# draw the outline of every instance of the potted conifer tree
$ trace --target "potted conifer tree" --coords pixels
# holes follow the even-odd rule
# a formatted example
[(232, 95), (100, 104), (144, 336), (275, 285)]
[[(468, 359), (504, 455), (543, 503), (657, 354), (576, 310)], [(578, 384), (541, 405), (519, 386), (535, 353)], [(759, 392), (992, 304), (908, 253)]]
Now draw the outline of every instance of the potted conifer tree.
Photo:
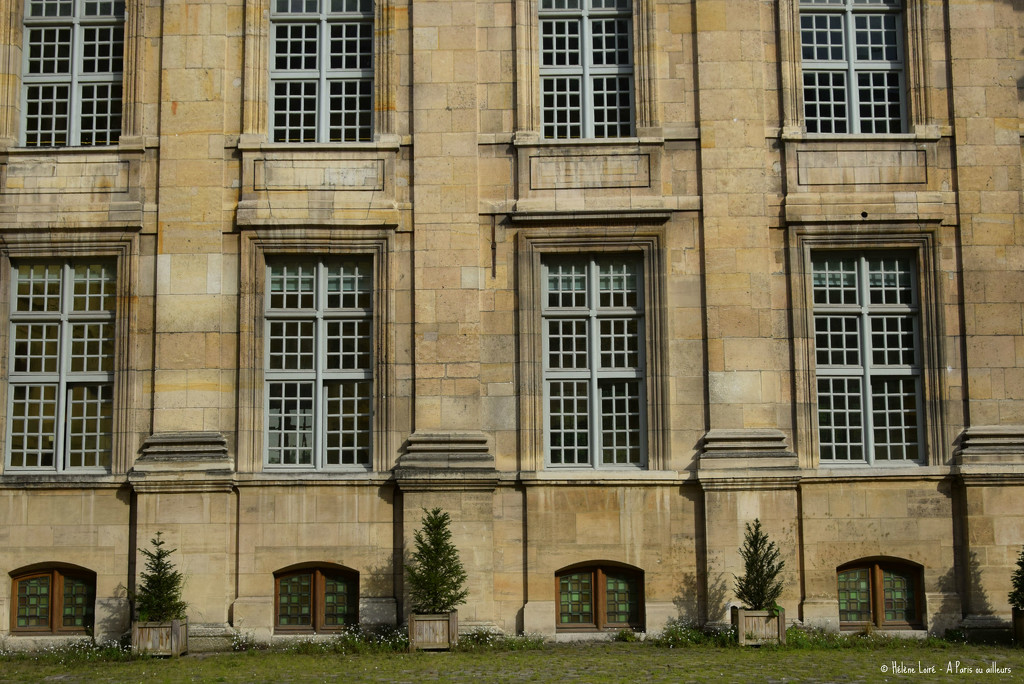
[(746, 523), (744, 543), (739, 552), (744, 562), (745, 573), (736, 579), (735, 588), (736, 597), (743, 604), (743, 608), (733, 607), (731, 611), (732, 625), (740, 645), (755, 645), (774, 642), (785, 644), (785, 611), (776, 603), (784, 588), (779, 576), (785, 564), (776, 545), (761, 528), (760, 519), (755, 519), (753, 525)]
[(132, 626), (132, 647), (135, 652), (148, 652), (155, 655), (177, 656), (188, 651), (186, 614), (187, 604), (182, 598), (184, 578), (169, 558), (177, 549), (166, 549), (159, 530), (151, 541), (152, 549), (140, 549), (146, 560), (146, 569), (141, 575), (141, 582), (134, 596), (136, 618)]
[(409, 620), (409, 634), (410, 650), (432, 650), (449, 649), (458, 642), (458, 619), (456, 607), (464, 603), (469, 592), (464, 586), (467, 576), (457, 548), (451, 540), (450, 515), (438, 507), (424, 513), (420, 529), (414, 533), (415, 549), (406, 565), (406, 572), (412, 609)]
[(1012, 608), (1012, 620), (1014, 641), (1019, 647), (1024, 647), (1024, 548), (1022, 548), (1016, 563), (1016, 568), (1011, 577), (1011, 591), (1007, 597)]

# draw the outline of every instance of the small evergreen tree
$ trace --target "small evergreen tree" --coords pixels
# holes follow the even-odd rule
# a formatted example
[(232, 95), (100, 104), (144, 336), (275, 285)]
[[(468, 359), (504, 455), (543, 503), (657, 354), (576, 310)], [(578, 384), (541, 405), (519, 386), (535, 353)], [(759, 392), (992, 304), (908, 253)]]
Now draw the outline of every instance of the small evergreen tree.
[(1008, 596), (1009, 603), (1014, 608), (1024, 611), (1024, 547), (1022, 549), (1016, 563), (1016, 568), (1011, 577), (1011, 591)]
[(406, 567), (413, 612), (424, 614), (449, 612), (465, 602), (469, 590), (463, 588), (468, 576), (460, 559), (458, 550), (451, 540), (450, 515), (439, 507), (429, 511), (424, 510), (420, 529), (414, 533), (415, 549)]
[(159, 530), (151, 541), (153, 549), (141, 549), (141, 553), (146, 559), (146, 571), (142, 573), (140, 586), (135, 595), (136, 608), (140, 621), (166, 622), (185, 618), (187, 604), (182, 598), (184, 579), (183, 575), (175, 569), (173, 562), (168, 559), (176, 550), (163, 548), (165, 543), (161, 538)]
[(784, 567), (784, 561), (779, 560), (780, 553), (774, 542), (770, 541), (766, 533), (762, 531), (759, 519), (755, 519), (753, 525), (746, 523), (745, 540), (739, 552), (744, 561), (745, 571), (741, 577), (736, 578), (735, 591), (737, 597), (749, 610), (775, 610), (776, 602), (783, 590), (783, 583), (778, 578)]

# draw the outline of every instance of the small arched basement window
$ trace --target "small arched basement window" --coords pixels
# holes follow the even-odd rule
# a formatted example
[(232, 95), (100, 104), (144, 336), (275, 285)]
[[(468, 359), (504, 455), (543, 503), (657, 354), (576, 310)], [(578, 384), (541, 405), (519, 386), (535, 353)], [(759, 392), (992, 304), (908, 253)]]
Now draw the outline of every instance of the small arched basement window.
[(893, 559), (865, 559), (838, 567), (838, 592), (840, 625), (841, 629), (856, 629), (871, 626), (881, 629), (910, 629), (922, 627), (924, 622), (923, 607), (922, 573), (920, 566), (904, 561)]
[(11, 612), (11, 634), (64, 634), (85, 633), (92, 630), (94, 625), (96, 582), (96, 574), (83, 568), (63, 565), (42, 566), (11, 572), (13, 608)]
[(305, 633), (337, 631), (358, 623), (358, 601), (359, 591), (358, 572), (335, 564), (292, 567), (275, 573), (275, 632)]
[(642, 629), (644, 624), (644, 592), (643, 571), (627, 566), (612, 564), (588, 564), (566, 568), (557, 572), (555, 577), (558, 602), (557, 629), (568, 631)]

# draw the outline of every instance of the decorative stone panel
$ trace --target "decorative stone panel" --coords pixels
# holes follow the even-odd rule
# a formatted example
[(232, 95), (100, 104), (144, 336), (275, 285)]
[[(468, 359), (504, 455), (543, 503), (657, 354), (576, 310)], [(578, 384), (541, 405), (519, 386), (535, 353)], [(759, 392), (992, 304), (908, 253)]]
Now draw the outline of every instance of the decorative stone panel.
[(143, 208), (142, 168), (143, 151), (132, 149), (105, 151), (75, 149), (42, 155), (39, 150), (9, 151), (0, 157), (0, 230), (68, 226), (87, 227), (125, 226), (141, 227)]

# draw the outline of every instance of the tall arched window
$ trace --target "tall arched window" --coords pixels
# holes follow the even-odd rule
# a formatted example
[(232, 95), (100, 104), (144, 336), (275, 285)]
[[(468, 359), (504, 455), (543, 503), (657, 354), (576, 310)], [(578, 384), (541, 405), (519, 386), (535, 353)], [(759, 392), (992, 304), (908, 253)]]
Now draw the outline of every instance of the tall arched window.
[(358, 625), (358, 573), (342, 566), (324, 565), (320, 566), (302, 566), (281, 571), (275, 574), (275, 630), (279, 632), (308, 633), (336, 631), (350, 625)]
[(612, 564), (574, 566), (556, 572), (556, 589), (558, 598), (557, 630), (578, 631), (631, 628), (642, 629), (644, 625), (644, 584), (642, 571), (631, 567)]
[(923, 627), (923, 596), (920, 566), (893, 559), (865, 559), (842, 566), (838, 569), (838, 589), (840, 624), (841, 629), (856, 629), (871, 625), (881, 629), (909, 629)]

